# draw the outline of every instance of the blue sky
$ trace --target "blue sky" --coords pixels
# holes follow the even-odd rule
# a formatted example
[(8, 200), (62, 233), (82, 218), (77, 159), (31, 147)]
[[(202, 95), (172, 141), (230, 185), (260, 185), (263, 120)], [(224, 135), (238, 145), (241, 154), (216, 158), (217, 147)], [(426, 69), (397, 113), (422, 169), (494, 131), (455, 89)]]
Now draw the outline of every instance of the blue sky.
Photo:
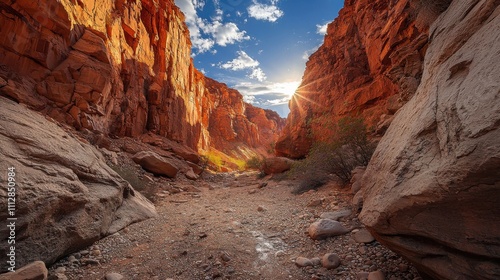
[(289, 114), (288, 103), (291, 96), (300, 83), (308, 56), (318, 48), (323, 41), (326, 30), (326, 25), (335, 19), (343, 5), (343, 0), (175, 0), (176, 5), (184, 12), (191, 36), (195, 66), (206, 75), (240, 91), (244, 96), (246, 101), (260, 107), (275, 110), (284, 118)]

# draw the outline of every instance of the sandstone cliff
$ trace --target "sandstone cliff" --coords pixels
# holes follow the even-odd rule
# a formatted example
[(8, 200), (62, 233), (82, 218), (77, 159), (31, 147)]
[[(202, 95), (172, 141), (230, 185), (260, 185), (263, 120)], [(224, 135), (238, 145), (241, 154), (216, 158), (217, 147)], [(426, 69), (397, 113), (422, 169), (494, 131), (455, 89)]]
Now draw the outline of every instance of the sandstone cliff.
[(385, 245), (414, 262), (421, 271), (434, 279), (500, 279), (500, 171), (500, 99), (500, 0), (462, 0), (453, 2), (447, 11), (440, 16), (430, 30), (430, 43), (425, 59), (422, 82), (413, 98), (397, 113), (394, 121), (381, 141), (363, 178), (364, 204), (360, 218)]
[[(234, 127), (217, 127), (236, 133), (238, 137), (232, 138), (209, 131), (210, 123), (217, 123), (221, 115), (214, 92), (227, 91), (226, 87), (215, 89), (216, 84), (208, 82), (210, 89), (206, 89), (204, 76), (194, 68), (191, 57), (191, 44), (183, 15), (172, 0), (114, 1), (98, 1), (92, 0), (76, 1), (13, 1), (1, 0), (0, 5), (0, 76), (1, 87), (0, 94), (25, 104), (75, 128), (101, 132), (107, 135), (136, 137), (148, 132), (176, 141), (199, 152), (205, 152), (214, 147), (238, 146), (234, 140), (254, 149), (260, 145), (267, 146), (269, 142), (276, 141), (276, 137), (270, 137), (269, 132), (280, 128), (272, 117), (258, 120), (257, 124), (246, 118), (244, 111), (236, 111), (237, 123), (244, 125)], [(234, 98), (225, 100), (224, 106), (250, 107), (241, 101), (241, 94), (234, 92)], [(260, 109), (255, 109), (255, 115), (268, 114)]]
[(361, 115), (370, 128), (383, 132), (394, 114), (408, 98), (412, 96), (420, 82), (423, 58), (427, 45), (427, 31), (433, 15), (423, 12), (422, 4), (415, 4), (409, 0), (374, 1), (364, 0), (348, 0), (335, 21), (329, 25), (323, 45), (309, 58), (301, 85), (289, 104), (291, 111), (284, 129), (276, 146), (277, 155), (300, 159), (306, 155), (312, 143), (326, 140), (330, 136), (326, 128), (328, 124), (335, 124), (339, 118), (348, 115)]
[[(65, 131), (57, 124), (47, 120), (44, 116), (0, 96), (0, 167), (3, 172), (2, 181), (6, 181), (8, 168), (15, 168), (12, 177), (15, 183), (15, 199), (13, 217), (9, 214), (6, 207), (0, 213), (0, 219), (6, 221), (10, 217), (18, 218), (15, 222), (15, 243), (9, 243), (16, 248), (16, 267), (20, 267), (35, 260), (42, 260), (49, 265), (67, 254), (88, 246), (106, 235), (112, 234), (131, 224), (157, 215), (154, 206), (107, 165), (102, 155), (96, 148), (77, 139), (72, 132)], [(0, 235), (7, 246), (7, 237), (12, 235), (9, 228), (2, 226), (0, 230)], [(9, 195), (6, 187), (0, 189), (0, 198), (3, 205), (7, 205)], [(0, 271), (6, 271), (6, 246), (2, 245), (3, 256)]]
[(205, 82), (208, 93), (210, 108), (208, 109), (210, 118), (208, 122), (208, 131), (212, 140), (212, 146), (216, 149), (234, 157), (243, 158), (248, 158), (258, 154), (266, 155), (272, 153), (272, 147), (284, 125), (285, 121), (276, 112), (255, 107), (244, 102), (242, 96), (238, 91), (228, 88), (226, 85), (209, 78), (205, 78)]

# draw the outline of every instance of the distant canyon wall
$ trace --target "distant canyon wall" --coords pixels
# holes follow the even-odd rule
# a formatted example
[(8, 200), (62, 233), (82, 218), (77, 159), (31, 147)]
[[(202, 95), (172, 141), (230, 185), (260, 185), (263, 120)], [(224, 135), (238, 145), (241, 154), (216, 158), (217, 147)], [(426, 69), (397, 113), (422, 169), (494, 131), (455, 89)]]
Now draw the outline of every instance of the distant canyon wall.
[(291, 112), (276, 147), (277, 155), (295, 158), (302, 158), (307, 154), (312, 144), (319, 141), (327, 141), (331, 134), (330, 128), (343, 116), (361, 116), (367, 125), (373, 132), (383, 133), (392, 119), (394, 114), (415, 92), (420, 82), (422, 74), (422, 65), (428, 42), (428, 28), (437, 15), (439, 7), (425, 1), (399, 0), (382, 1), (356, 0), (345, 0), (345, 6), (340, 12), (338, 18), (328, 26), (323, 45), (309, 58), (301, 85), (289, 104)]
[[(149, 132), (174, 140), (202, 153), (216, 147), (223, 150), (227, 147), (242, 145), (255, 152), (259, 146), (267, 146), (278, 138), (269, 136), (269, 130), (278, 135), (282, 120), (276, 115), (244, 103), (240, 94), (233, 91), (233, 98), (226, 98), (227, 87), (204, 77), (193, 65), (191, 57), (191, 44), (184, 16), (171, 0), (160, 1), (148, 0), (137, 1), (85, 0), (81, 1), (55, 0), (36, 2), (23, 0), (19, 1), (1, 0), (0, 5), (0, 94), (27, 105), (31, 108), (42, 112), (60, 122), (68, 124), (78, 129), (87, 129), (112, 135), (136, 137)], [(223, 116), (220, 112), (223, 108), (240, 108)], [(224, 137), (219, 130), (226, 130), (238, 137)], [(255, 124), (247, 115), (264, 116), (255, 119)], [(218, 117), (230, 118), (219, 122)]]

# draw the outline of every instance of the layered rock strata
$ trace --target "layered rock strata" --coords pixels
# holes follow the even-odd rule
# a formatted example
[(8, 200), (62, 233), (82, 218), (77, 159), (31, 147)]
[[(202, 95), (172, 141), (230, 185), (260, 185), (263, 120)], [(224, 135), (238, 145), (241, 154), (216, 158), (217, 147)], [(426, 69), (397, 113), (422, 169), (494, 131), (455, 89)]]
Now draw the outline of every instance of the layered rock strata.
[(329, 25), (323, 44), (309, 59), (301, 84), (289, 104), (291, 112), (287, 119), (286, 125), (276, 146), (277, 155), (295, 158), (302, 158), (307, 154), (312, 144), (319, 141), (327, 141), (332, 135), (335, 125), (339, 119), (345, 116), (361, 116), (372, 130), (381, 133), (386, 129), (393, 115), (414, 93), (420, 82), (422, 71), (422, 62), (427, 46), (428, 27), (434, 17), (433, 13), (422, 8), (420, 1), (402, 0), (380, 1), (358, 0), (348, 0), (339, 14), (338, 18)]

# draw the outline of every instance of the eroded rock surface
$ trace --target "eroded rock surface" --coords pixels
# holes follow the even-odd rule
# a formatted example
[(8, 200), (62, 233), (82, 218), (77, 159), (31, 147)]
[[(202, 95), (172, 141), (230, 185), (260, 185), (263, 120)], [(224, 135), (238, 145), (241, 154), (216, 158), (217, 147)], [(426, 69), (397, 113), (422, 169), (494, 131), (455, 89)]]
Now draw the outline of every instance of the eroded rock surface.
[(477, 1), (452, 1), (450, 8), (436, 20), (430, 31), (430, 43), (425, 59), (425, 69), (420, 87), (415, 95), (397, 114), (393, 123), (381, 141), (363, 178), (364, 206), (360, 217), (376, 238), (390, 248), (413, 262), (424, 273), (435, 279), (500, 279), (500, 203), (500, 141), (500, 68), (499, 64), (500, 36), (500, 1), (491, 0)]
[[(339, 119), (345, 116), (360, 114), (368, 127), (380, 128), (381, 134), (388, 125), (392, 115), (413, 95), (420, 82), (423, 58), (427, 45), (427, 29), (433, 18), (432, 14), (423, 11), (421, 1), (401, 0), (382, 1), (362, 0), (345, 1), (344, 7), (335, 21), (329, 25), (323, 45), (309, 58), (301, 85), (289, 104), (291, 112), (276, 147), (277, 155), (300, 159), (305, 156), (314, 142), (329, 140), (333, 132), (330, 128), (334, 126)], [(433, 2), (424, 6), (434, 6)]]
[[(85, 247), (105, 236), (116, 232), (130, 224), (156, 216), (155, 207), (117, 174), (106, 164), (102, 155), (94, 147), (79, 140), (70, 132), (66, 131), (43, 116), (0, 96), (0, 168), (4, 181), (9, 167), (15, 167), (16, 195), (16, 206), (15, 215), (18, 219), (16, 223), (16, 266), (20, 267), (35, 260), (41, 260), (49, 265), (61, 257)], [(0, 197), (1, 201), (7, 201), (7, 188), (0, 188)], [(0, 236), (9, 236), (8, 228), (1, 227)], [(0, 219), (7, 220), (7, 211), (1, 211)], [(4, 262), (1, 270), (6, 269)]]
[(26, 0), (16, 1), (4, 1), (0, 3), (0, 94), (28, 105), (33, 109), (38, 110), (60, 122), (68, 124), (78, 129), (86, 129), (107, 135), (137, 137), (149, 132), (169, 139), (203, 154), (214, 148), (226, 153), (237, 151), (235, 155), (266, 155), (271, 143), (275, 143), (284, 121), (275, 113), (245, 104), (240, 93), (205, 77), (194, 67), (191, 56), (191, 44), (184, 16), (172, 0), (114, 1), (61, 1), (51, 0), (38, 3)]

